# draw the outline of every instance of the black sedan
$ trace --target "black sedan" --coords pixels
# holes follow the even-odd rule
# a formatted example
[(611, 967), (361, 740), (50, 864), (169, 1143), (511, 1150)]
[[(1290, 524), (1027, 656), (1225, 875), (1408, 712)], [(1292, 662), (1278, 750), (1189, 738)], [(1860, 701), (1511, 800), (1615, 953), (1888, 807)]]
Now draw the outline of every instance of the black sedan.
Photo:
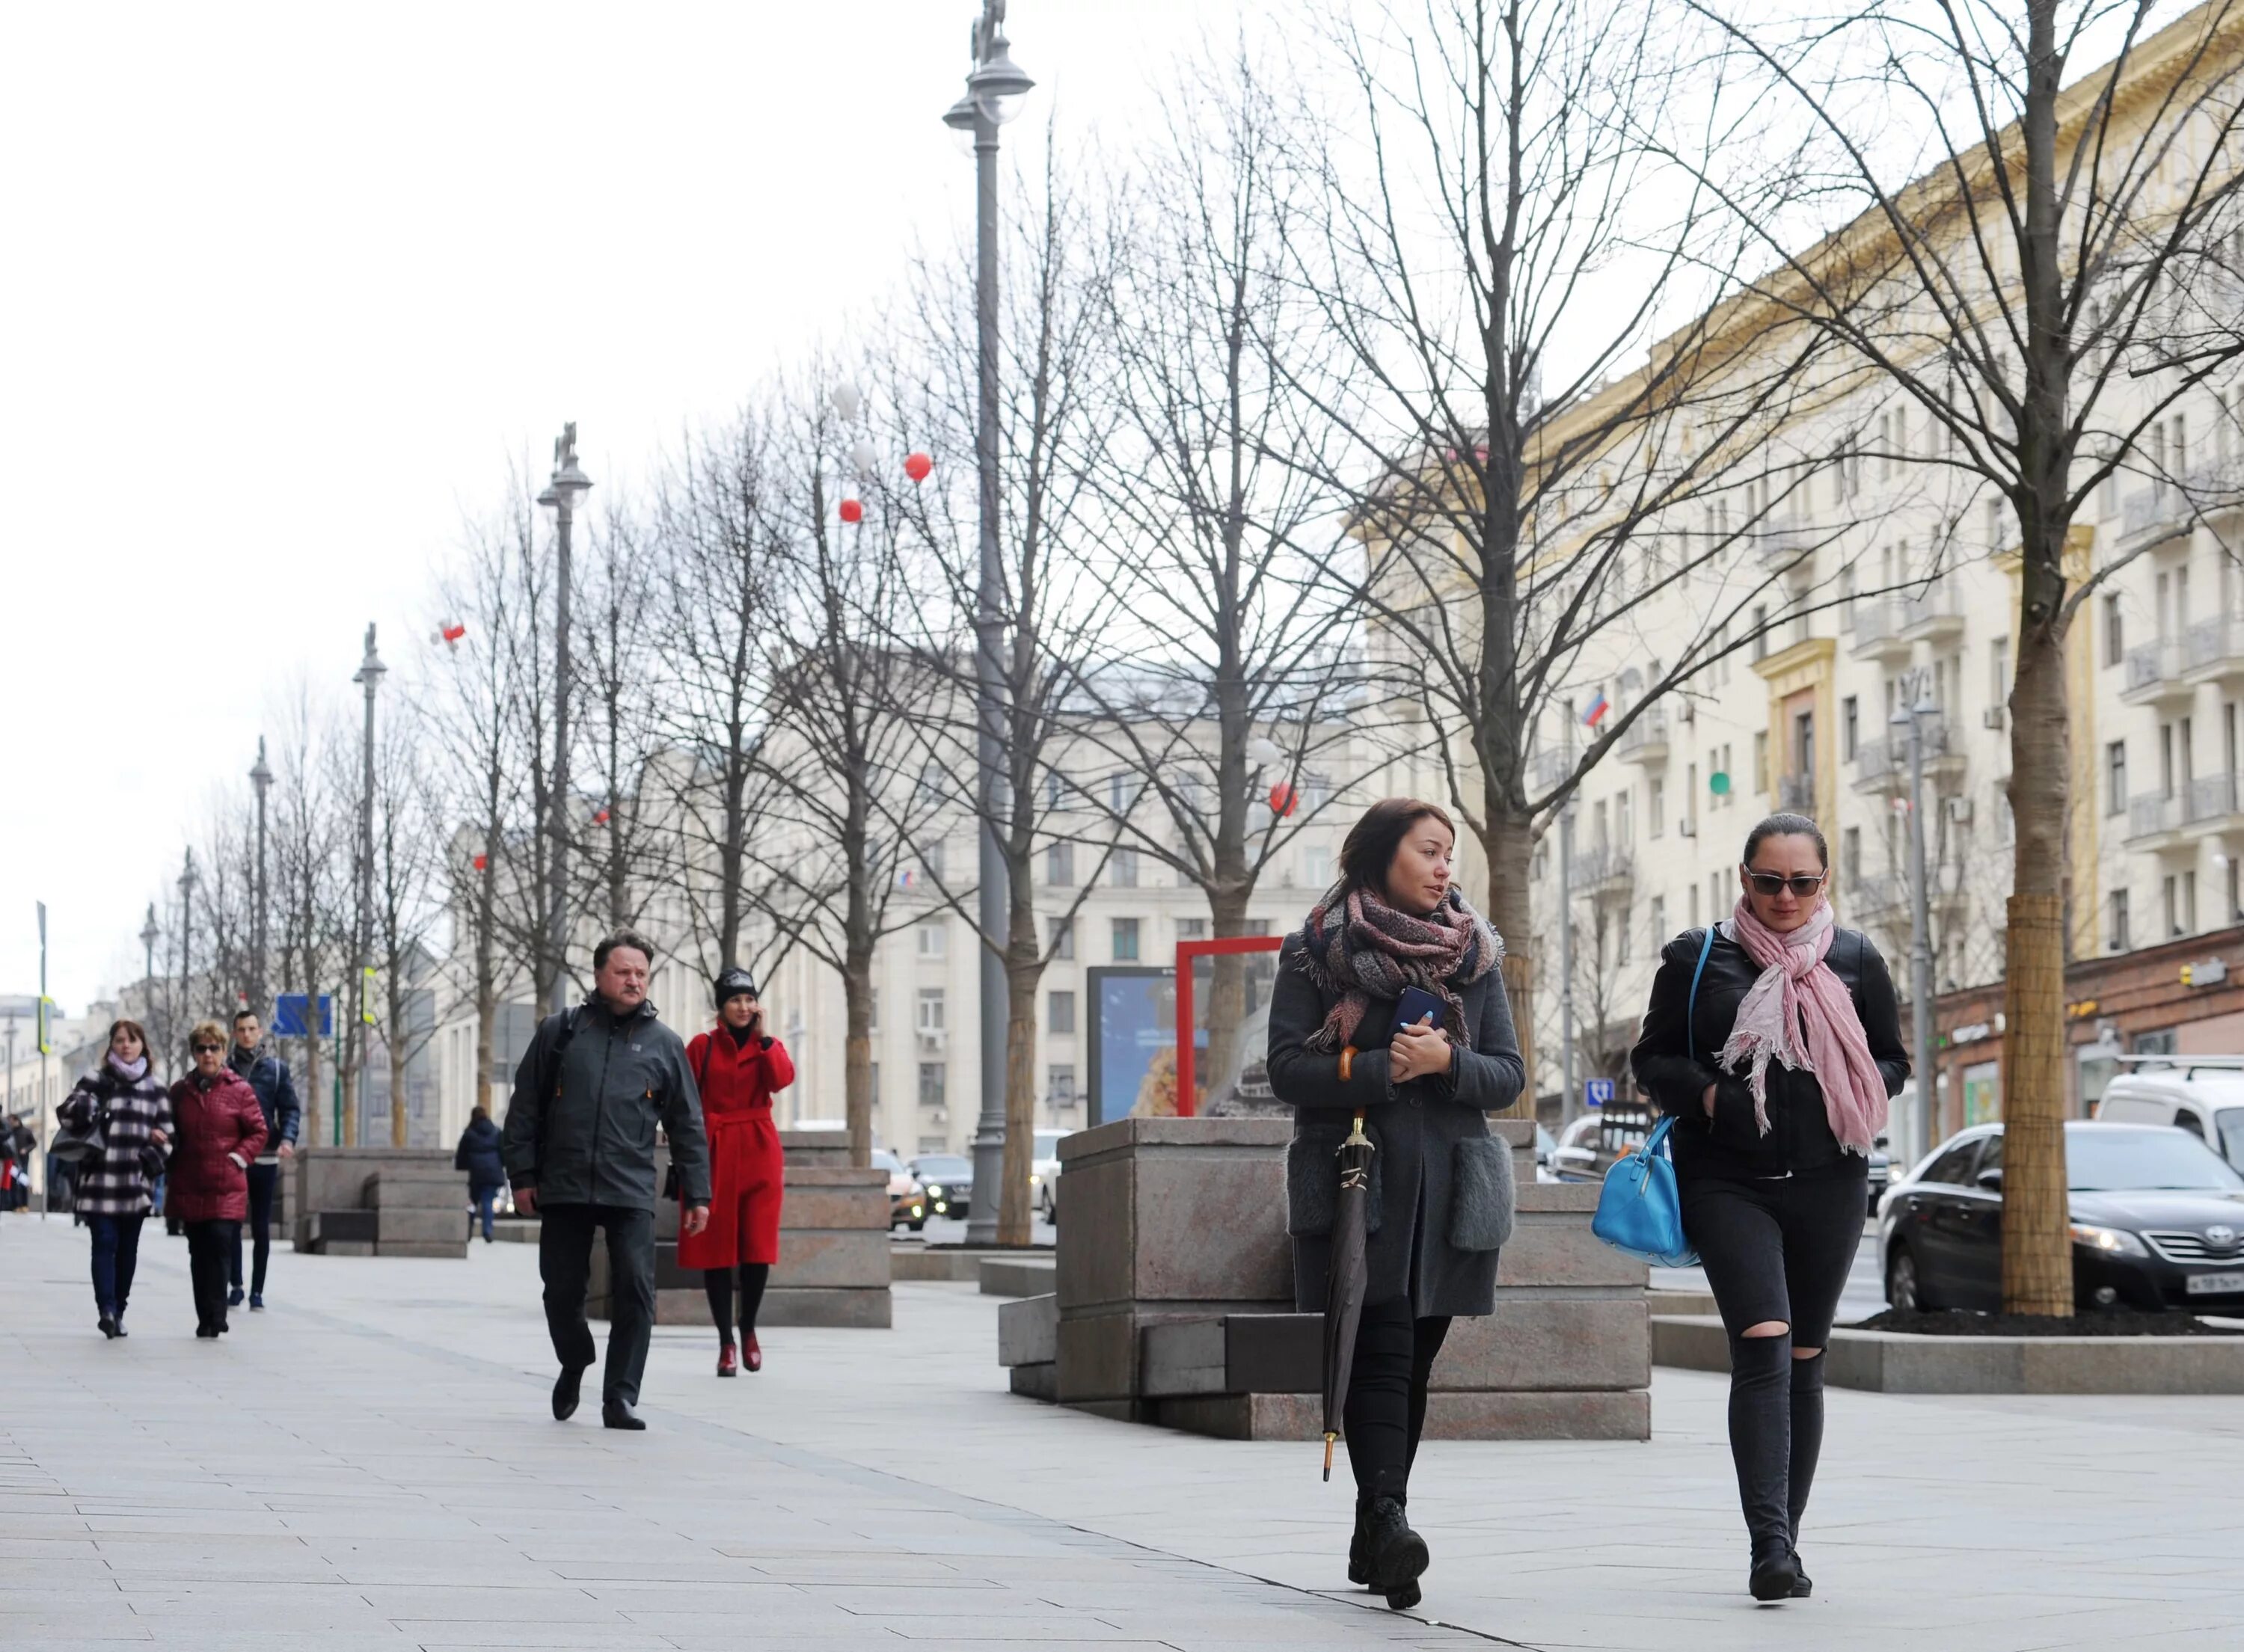
[[(2076, 1298), (2078, 1306), (2234, 1313), (2244, 1310), (2244, 1178), (2192, 1134), (2169, 1127), (2072, 1121), (2065, 1126)], [(1879, 1231), (1889, 1302), (1895, 1309), (2000, 1309), (2003, 1127), (1977, 1126), (1951, 1138), (1890, 1193)]]
[(973, 1178), (972, 1162), (963, 1156), (950, 1155), (923, 1155), (910, 1161), (909, 1169), (924, 1190), (929, 1216), (962, 1218), (970, 1214)]

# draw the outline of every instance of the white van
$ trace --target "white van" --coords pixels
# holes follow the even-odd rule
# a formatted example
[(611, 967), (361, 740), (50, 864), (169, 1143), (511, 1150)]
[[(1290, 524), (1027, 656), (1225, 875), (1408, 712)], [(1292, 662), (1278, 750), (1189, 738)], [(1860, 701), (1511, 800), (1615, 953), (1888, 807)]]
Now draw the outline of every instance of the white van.
[(2239, 1170), (2244, 1170), (2244, 1057), (2173, 1058), (2173, 1065), (2139, 1068), (2110, 1079), (2094, 1115), (2099, 1121), (2176, 1126), (2197, 1136)]

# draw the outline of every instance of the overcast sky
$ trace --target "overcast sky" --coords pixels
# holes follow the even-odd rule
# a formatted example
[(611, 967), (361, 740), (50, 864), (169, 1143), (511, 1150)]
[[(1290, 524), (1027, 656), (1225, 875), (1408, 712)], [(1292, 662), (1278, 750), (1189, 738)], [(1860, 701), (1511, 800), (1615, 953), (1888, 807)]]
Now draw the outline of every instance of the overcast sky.
[[(6, 523), (0, 680), (14, 752), (0, 824), (0, 994), (37, 988), (36, 900), (51, 908), (50, 991), (71, 1012), (139, 971), (139, 921), (221, 786), (246, 773), (277, 698), (299, 680), (344, 695), (370, 618), (392, 659), (425, 644), (430, 571), (524, 458), (542, 471), (562, 421), (579, 421), (584, 463), (598, 482), (630, 479), (683, 424), (727, 411), (774, 365), (873, 327), (913, 247), (949, 248), (970, 219), (971, 168), (938, 119), (960, 91), (974, 0), (674, 1), (627, 7), (477, 1), (477, 4), (24, 6), (11, 9), (0, 65), (0, 505)], [(1044, 88), (1008, 143), (1031, 142), (1052, 99), (1077, 131), (1122, 131), (1154, 113), (1161, 67), (1205, 26), (1225, 30), (1233, 6), (1205, 0), (1013, 0), (1015, 57)]]

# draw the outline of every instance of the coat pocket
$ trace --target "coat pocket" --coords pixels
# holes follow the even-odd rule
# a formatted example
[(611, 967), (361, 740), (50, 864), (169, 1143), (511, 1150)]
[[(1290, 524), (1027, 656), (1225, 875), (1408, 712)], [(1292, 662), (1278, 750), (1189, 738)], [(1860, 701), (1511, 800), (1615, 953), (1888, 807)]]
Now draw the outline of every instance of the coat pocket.
[(1458, 1141), (1454, 1149), (1450, 1242), (1456, 1249), (1466, 1251), (1496, 1251), (1513, 1234), (1516, 1197), (1510, 1143), (1499, 1136), (1484, 1135)]
[[(1339, 1171), (1335, 1155), (1346, 1136), (1344, 1131), (1320, 1129), (1296, 1134), (1288, 1145), (1286, 1163), (1288, 1236), (1295, 1237), (1324, 1237), (1332, 1232), (1337, 1216)], [(1382, 1187), (1380, 1163), (1382, 1154), (1374, 1150), (1366, 1197), (1366, 1232), (1376, 1232), (1382, 1224)]]

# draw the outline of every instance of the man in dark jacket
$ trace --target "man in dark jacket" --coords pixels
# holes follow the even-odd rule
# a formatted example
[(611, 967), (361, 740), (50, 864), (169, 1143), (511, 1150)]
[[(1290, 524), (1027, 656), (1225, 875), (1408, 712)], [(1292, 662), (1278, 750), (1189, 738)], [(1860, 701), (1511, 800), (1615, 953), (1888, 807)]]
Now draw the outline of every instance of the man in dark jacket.
[[(301, 1126), (301, 1106), (287, 1062), (262, 1048), (262, 1029), (257, 1013), (243, 1008), (233, 1015), (228, 1066), (247, 1082), (258, 1097), (267, 1127), (267, 1150), (247, 1170), (249, 1213), (253, 1251), (247, 1305), (260, 1311), (270, 1252), (271, 1225), (282, 1161), (294, 1156)], [(231, 1255), (229, 1305), (239, 1305), (244, 1298), (241, 1240), (238, 1228)]]
[(620, 931), (594, 949), (595, 990), (581, 1006), (543, 1022), (518, 1066), (504, 1130), (503, 1155), (518, 1213), (540, 1216), (540, 1264), (548, 1325), (562, 1369), (551, 1398), (556, 1419), (566, 1419), (577, 1409), (582, 1375), (597, 1351), (585, 1313), (593, 1229), (605, 1228), (610, 1268), (611, 1331), (603, 1391), (603, 1423), (611, 1428), (644, 1428), (634, 1411), (651, 1338), (654, 1301), (655, 1132), (659, 1121), (666, 1133), (683, 1196), (682, 1231), (697, 1234), (707, 1221), (710, 1189), (707, 1151), (698, 1092), (679, 1036), (660, 1023), (646, 994), (653, 948), (637, 934)]

